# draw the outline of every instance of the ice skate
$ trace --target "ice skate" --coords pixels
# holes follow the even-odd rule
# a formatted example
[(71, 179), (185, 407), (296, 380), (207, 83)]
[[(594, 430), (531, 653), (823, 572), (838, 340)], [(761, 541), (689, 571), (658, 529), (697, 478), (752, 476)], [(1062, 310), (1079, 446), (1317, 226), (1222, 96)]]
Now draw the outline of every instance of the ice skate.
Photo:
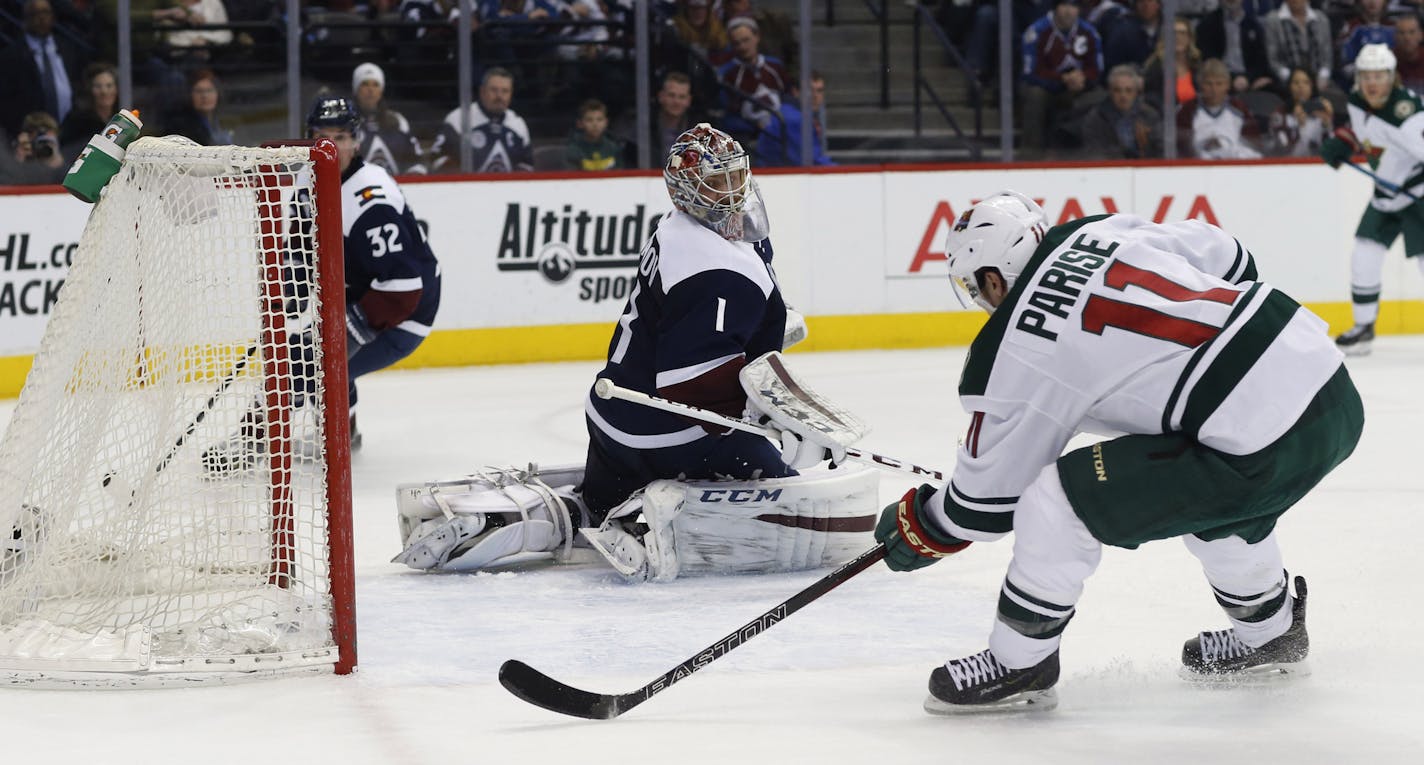
[(1368, 355), (1372, 349), (1372, 343), (1375, 338), (1374, 324), (1373, 322), (1366, 324), (1358, 324), (1336, 337), (1335, 342), (1338, 348), (1348, 356), (1361, 356)]
[(357, 427), (357, 419), (355, 414), (350, 414), (349, 428), (350, 452), (355, 453), (361, 449), (363, 441), (362, 435)]
[(1003, 666), (988, 649), (981, 653), (948, 662), (932, 672), (929, 682), (930, 696), (924, 701), (924, 710), (932, 714), (949, 715), (998, 711), (1046, 711), (1057, 707), (1057, 696), (1054, 688), (1059, 676), (1059, 655), (1056, 651), (1034, 667), (1011, 669)]
[(245, 414), (239, 425), (237, 433), (228, 439), (203, 451), (201, 459), (206, 474), (211, 478), (223, 478), (253, 470), (256, 466), (258, 459), (266, 453), (266, 435), (262, 416), (254, 411)]
[(1309, 643), (1305, 621), (1306, 585), (1302, 576), (1294, 579), (1296, 594), (1292, 601), (1292, 624), (1286, 632), (1257, 649), (1246, 645), (1236, 635), (1234, 629), (1204, 632), (1184, 644), (1181, 675), (1189, 680), (1242, 680), (1265, 679), (1286, 675), (1303, 676), (1311, 673), (1307, 662)]

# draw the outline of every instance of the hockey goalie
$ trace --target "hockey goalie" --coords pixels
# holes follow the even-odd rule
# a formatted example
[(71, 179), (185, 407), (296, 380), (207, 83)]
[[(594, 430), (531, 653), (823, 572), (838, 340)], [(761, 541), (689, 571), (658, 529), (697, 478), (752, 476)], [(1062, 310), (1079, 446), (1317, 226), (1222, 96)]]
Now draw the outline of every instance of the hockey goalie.
[[(788, 312), (773, 271), (768, 217), (743, 147), (724, 132), (701, 123), (680, 135), (668, 155), (663, 175), (675, 210), (664, 218), (643, 249), (637, 281), (613, 333), (599, 383), (644, 396), (642, 402), (588, 392), (585, 407), (589, 443), (584, 466), (494, 470), (455, 480), (400, 485), (397, 504), (404, 549), (394, 560), (420, 570), (473, 571), (569, 558), (576, 546), (590, 547), (629, 580), (669, 580), (681, 575), (786, 571), (835, 565), (868, 548), (879, 507), (877, 473), (864, 468), (808, 469), (826, 462), (838, 467), (864, 427), (792, 377), (778, 353), (789, 338), (805, 336), (804, 324)], [(711, 413), (720, 423), (648, 406), (649, 396)], [(727, 427), (726, 417), (764, 424), (765, 434)]]

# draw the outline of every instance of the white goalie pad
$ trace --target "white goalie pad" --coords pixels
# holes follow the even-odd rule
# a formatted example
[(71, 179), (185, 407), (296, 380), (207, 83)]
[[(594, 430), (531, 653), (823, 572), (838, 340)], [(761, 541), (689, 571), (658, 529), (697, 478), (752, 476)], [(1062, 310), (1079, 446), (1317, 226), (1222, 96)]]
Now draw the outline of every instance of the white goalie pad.
[(464, 572), (559, 560), (569, 556), (579, 517), (571, 517), (570, 507), (581, 508), (581, 501), (572, 490), (583, 480), (583, 465), (542, 468), (532, 464), (525, 469), (491, 468), (459, 479), (401, 484), (397, 486), (397, 507), (403, 551), (391, 560), (421, 570)]
[[(656, 481), (613, 512), (600, 529), (581, 529), (581, 533), (624, 577), (634, 581), (669, 580), (682, 576), (770, 573), (818, 568), (841, 564), (873, 545), (872, 533), (880, 510), (878, 498), (879, 475), (874, 469), (845, 467), (784, 478), (747, 481)], [(642, 524), (633, 523), (641, 513)]]
[(870, 429), (855, 416), (811, 390), (806, 384), (793, 376), (780, 353), (772, 352), (757, 358), (742, 368), (739, 377), (750, 407), (766, 415), (774, 427), (792, 432), (806, 441), (834, 452), (842, 452), (867, 434)]

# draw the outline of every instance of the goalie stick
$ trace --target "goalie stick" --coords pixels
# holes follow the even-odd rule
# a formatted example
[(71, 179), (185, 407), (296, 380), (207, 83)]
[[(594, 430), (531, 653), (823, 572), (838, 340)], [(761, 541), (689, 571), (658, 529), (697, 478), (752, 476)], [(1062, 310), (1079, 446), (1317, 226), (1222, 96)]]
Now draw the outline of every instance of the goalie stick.
[[(609, 399), (614, 398), (686, 416), (706, 422), (768, 437), (774, 436), (770, 430), (760, 425), (744, 420), (731, 418), (712, 411), (666, 399), (623, 387), (606, 378), (600, 378), (595, 382), (594, 391), (600, 398)], [(947, 481), (947, 477), (941, 471), (916, 465), (883, 455), (847, 446), (845, 456), (855, 460), (914, 475), (928, 477), (941, 482)]]
[(550, 677), (521, 661), (508, 659), (499, 669), (499, 681), (510, 693), (529, 703), (560, 714), (596, 720), (613, 719), (710, 664), (881, 560), (885, 554), (884, 544), (879, 544), (780, 603), (681, 663), (651, 682), (632, 692), (620, 694), (600, 694), (572, 687)]

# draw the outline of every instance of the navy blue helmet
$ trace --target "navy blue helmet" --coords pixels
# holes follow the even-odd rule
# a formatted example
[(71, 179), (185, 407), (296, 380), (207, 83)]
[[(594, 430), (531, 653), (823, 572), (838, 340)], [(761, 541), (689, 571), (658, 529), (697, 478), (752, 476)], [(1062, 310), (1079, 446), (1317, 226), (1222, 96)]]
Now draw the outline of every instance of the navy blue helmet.
[(348, 130), (355, 137), (359, 138), (360, 117), (350, 99), (339, 96), (324, 96), (318, 98), (314, 103), (306, 121), (308, 132), (323, 128), (340, 128)]

